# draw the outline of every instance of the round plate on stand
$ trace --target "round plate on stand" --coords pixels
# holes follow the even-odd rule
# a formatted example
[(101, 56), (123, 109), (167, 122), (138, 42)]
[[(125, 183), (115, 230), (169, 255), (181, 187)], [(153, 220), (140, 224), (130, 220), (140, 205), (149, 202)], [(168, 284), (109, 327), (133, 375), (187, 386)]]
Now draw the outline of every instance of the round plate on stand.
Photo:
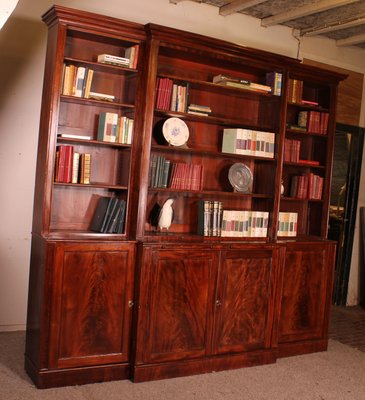
[(237, 192), (246, 193), (250, 193), (252, 189), (253, 176), (251, 171), (249, 167), (242, 163), (236, 163), (231, 166), (229, 170), (228, 177), (229, 181), (233, 188)]
[(171, 117), (166, 120), (163, 124), (162, 128), (162, 132), (165, 139), (170, 145), (175, 146), (182, 147), (180, 146), (185, 146), (188, 140), (189, 136), (189, 131), (188, 127), (185, 122), (181, 119), (176, 117)]

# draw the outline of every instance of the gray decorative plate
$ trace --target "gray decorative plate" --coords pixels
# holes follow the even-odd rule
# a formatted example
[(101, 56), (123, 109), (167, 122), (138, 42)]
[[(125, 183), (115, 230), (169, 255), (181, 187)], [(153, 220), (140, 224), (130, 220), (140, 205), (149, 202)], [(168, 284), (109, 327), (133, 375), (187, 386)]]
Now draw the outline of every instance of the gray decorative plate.
[(236, 163), (231, 166), (229, 170), (228, 177), (230, 183), (235, 191), (245, 193), (250, 193), (252, 189), (253, 176), (251, 171), (249, 167), (242, 163)]

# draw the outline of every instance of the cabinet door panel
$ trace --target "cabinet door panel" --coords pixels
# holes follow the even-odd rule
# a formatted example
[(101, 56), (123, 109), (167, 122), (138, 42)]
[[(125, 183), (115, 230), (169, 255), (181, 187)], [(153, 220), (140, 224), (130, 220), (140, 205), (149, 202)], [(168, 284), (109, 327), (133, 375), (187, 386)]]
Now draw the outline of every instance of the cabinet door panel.
[(283, 275), (283, 284), (279, 328), (279, 342), (285, 342), (294, 341), (302, 339), (310, 339), (321, 338), (323, 334), (326, 301), (327, 295), (327, 284), (329, 264), (328, 246), (304, 245), (288, 247), (286, 251)]
[(206, 350), (206, 344), (210, 330), (211, 321), (210, 317), (213, 294), (214, 277), (217, 266), (216, 255), (212, 253), (196, 251), (186, 252), (153, 252), (152, 261), (151, 280), (149, 305), (149, 321), (146, 352), (144, 357), (145, 361), (170, 360), (205, 356)]
[(57, 247), (56, 256), (51, 324), (50, 363), (52, 367), (66, 367), (101, 364), (113, 362), (126, 362), (128, 358), (128, 352), (130, 321), (130, 314), (129, 301), (132, 301), (133, 267), (134, 252), (132, 247), (125, 245), (61, 245)]
[(272, 274), (273, 258), (272, 251), (238, 251), (223, 253), (222, 257), (218, 288), (218, 296), (216, 302), (215, 349), (216, 353), (237, 352), (269, 347), (272, 329), (273, 297), (273, 287)]

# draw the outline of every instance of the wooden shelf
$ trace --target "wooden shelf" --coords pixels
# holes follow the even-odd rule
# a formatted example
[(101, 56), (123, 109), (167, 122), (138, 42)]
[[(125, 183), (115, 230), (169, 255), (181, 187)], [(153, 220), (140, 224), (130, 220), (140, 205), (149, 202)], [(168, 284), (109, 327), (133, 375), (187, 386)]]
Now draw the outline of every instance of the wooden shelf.
[(153, 152), (169, 153), (173, 153), (190, 154), (200, 155), (209, 157), (220, 158), (230, 158), (234, 160), (240, 161), (245, 160), (255, 160), (267, 162), (272, 163), (277, 163), (275, 158), (262, 157), (236, 154), (220, 152), (200, 150), (198, 149), (169, 146), (167, 144), (166, 146), (162, 145), (154, 145), (150, 147)]
[(117, 185), (112, 185), (100, 183), (94, 183), (86, 184), (72, 183), (54, 182), (54, 185), (59, 186), (73, 187), (82, 189), (93, 188), (105, 189), (112, 190), (123, 191), (127, 191), (129, 187), (125, 186)]
[(61, 101), (85, 105), (92, 105), (90, 106), (96, 105), (104, 107), (113, 108), (124, 108), (133, 109), (136, 107), (132, 104), (130, 104), (108, 101), (97, 100), (88, 98), (77, 97), (75, 96), (61, 95)]

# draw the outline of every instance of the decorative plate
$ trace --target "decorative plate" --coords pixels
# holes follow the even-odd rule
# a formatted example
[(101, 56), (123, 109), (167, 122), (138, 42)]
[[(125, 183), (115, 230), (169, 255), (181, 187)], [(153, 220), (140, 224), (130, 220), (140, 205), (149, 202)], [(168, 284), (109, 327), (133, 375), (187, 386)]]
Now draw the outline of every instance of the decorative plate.
[(228, 178), (231, 184), (235, 191), (245, 193), (250, 193), (253, 180), (253, 176), (251, 171), (249, 167), (242, 163), (235, 163), (229, 168)]
[(165, 121), (162, 127), (163, 136), (170, 145), (175, 146), (182, 146), (186, 144), (189, 137), (189, 131), (188, 127), (184, 121), (179, 118), (175, 117), (171, 117)]

